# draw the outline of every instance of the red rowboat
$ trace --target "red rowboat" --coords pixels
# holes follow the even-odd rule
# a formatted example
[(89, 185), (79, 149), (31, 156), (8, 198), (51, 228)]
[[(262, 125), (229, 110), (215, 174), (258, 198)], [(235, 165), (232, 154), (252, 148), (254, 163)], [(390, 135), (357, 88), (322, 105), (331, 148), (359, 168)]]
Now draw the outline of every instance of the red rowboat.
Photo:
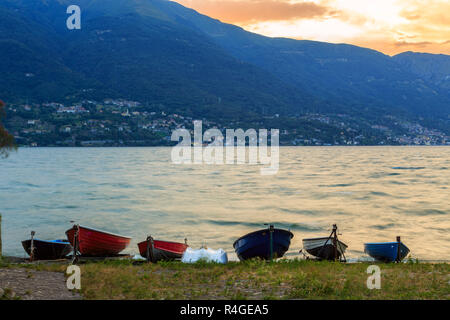
[[(80, 253), (84, 256), (113, 256), (117, 255), (129, 245), (131, 238), (95, 229), (77, 225), (74, 225), (72, 228), (66, 231), (67, 238), (73, 247), (77, 246)], [(75, 236), (77, 233), (77, 244), (74, 244)]]
[(147, 258), (147, 251), (152, 257), (149, 259), (153, 262), (164, 260), (170, 260), (181, 259), (183, 254), (189, 246), (185, 243), (171, 242), (168, 241), (154, 240), (150, 237), (147, 240), (139, 243), (138, 244), (139, 251), (141, 256)]

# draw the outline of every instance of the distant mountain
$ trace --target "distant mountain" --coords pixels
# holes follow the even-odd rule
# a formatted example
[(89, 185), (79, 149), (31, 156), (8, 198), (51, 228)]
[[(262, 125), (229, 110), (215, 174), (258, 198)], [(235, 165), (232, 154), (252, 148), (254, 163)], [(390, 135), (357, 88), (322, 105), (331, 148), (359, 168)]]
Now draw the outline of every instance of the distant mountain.
[(270, 109), (274, 112), (288, 112), (294, 104), (301, 105), (309, 103), (293, 86), (285, 83), (269, 73), (253, 65), (240, 62), (214, 43), (205, 35), (166, 19), (163, 14), (150, 16), (152, 9), (142, 13), (132, 10), (132, 5), (140, 1), (111, 1), (112, 4), (121, 4), (117, 8), (106, 6), (101, 1), (82, 1), (83, 15), (82, 31), (68, 31), (66, 25), (65, 1), (51, 1), (31, 2), (7, 2), (0, 11), (0, 27), (2, 38), (0, 42), (1, 55), (0, 70), (3, 75), (0, 84), (0, 95), (6, 99), (20, 98), (41, 101), (69, 99), (75, 94), (89, 98), (124, 97), (165, 105), (171, 108), (193, 109), (195, 114), (206, 117), (212, 112), (216, 116), (230, 116), (239, 111)]
[[(420, 74), (394, 59), (377, 51), (346, 44), (334, 44), (311, 41), (304, 41), (282, 38), (270, 38), (248, 32), (238, 27), (220, 22), (183, 7), (175, 3), (165, 3), (172, 6), (165, 11), (182, 18), (184, 26), (192, 26), (208, 35), (217, 43), (238, 59), (258, 66), (270, 72), (285, 81), (306, 90), (310, 93), (334, 102), (330, 108), (337, 112), (336, 103), (345, 104), (344, 111), (360, 112), (368, 107), (372, 109), (381, 108), (401, 110), (424, 116), (447, 116), (450, 111), (450, 97), (448, 91), (425, 78)], [(427, 54), (430, 60), (448, 60), (450, 56)], [(446, 78), (445, 83), (450, 86), (450, 79)]]
[[(128, 98), (201, 117), (240, 118), (278, 113), (286, 115), (302, 114), (306, 112), (341, 113), (360, 116), (368, 121), (389, 114), (409, 118), (425, 118), (447, 124), (450, 106), (449, 56), (405, 53), (392, 58), (376, 51), (349, 45), (264, 37), (208, 17), (173, 2), (160, 0), (3, 0), (0, 6), (0, 95), (4, 100), (67, 101), (85, 98)], [(76, 3), (82, 8), (82, 30), (68, 31), (65, 22), (67, 18), (66, 7)]]
[(447, 94), (449, 93), (450, 85), (450, 56), (441, 54), (438, 55), (434, 54), (410, 52), (404, 52), (393, 57), (394, 60), (404, 68), (409, 70), (416, 75), (432, 83), (437, 86), (447, 90)]

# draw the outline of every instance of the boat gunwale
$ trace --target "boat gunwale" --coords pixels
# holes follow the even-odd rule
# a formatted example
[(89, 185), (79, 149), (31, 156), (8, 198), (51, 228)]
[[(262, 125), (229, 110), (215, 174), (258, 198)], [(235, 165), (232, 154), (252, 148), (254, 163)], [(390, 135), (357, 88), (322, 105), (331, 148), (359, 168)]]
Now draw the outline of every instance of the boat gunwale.
[[(331, 240), (334, 238), (326, 237), (319, 237), (317, 238), (308, 238), (302, 239), (302, 242), (306, 241), (310, 241), (325, 240), (329, 239)], [(348, 244), (347, 246), (345, 243), (338, 239), (338, 241), (339, 243), (347, 248), (348, 248)]]
[[(69, 241), (64, 240), (60, 239), (50, 240), (46, 240), (38, 239), (34, 238), (33, 241), (43, 242), (53, 244), (70, 245), (71, 245)], [(26, 239), (28, 240), (23, 240), (22, 243), (29, 241), (31, 241), (31, 239)]]
[[(158, 240), (154, 239), (154, 241), (164, 242), (166, 243), (179, 244), (188, 246), (186, 248), (186, 249), (190, 246), (184, 243), (171, 241)], [(176, 254), (180, 254), (180, 252), (179, 251), (175, 251), (166, 249), (158, 248), (160, 247), (156, 247), (154, 248), (160, 250), (165, 251)], [(143, 241), (138, 243), (138, 247), (139, 249), (139, 245), (147, 243), (147, 241)], [(183, 251), (181, 254), (182, 254), (185, 252)]]
[[(393, 244), (398, 244), (399, 242), (394, 241), (390, 242), (376, 242), (364, 243), (364, 245), (378, 245)], [(403, 245), (405, 244), (401, 242), (400, 243), (404, 244)]]
[[(132, 238), (132, 237), (120, 235), (115, 233), (110, 232), (97, 229), (89, 227), (81, 226), (83, 225), (78, 225), (79, 228), (81, 228), (97, 232), (105, 234), (110, 235), (117, 237), (131, 240)], [(74, 229), (75, 226), (72, 227), (72, 228), (66, 231), (66, 233)]]
[[(235, 241), (233, 244), (233, 248), (237, 249), (236, 248), (236, 243), (246, 237), (251, 235), (259, 233), (263, 231), (269, 231), (269, 229), (265, 228), (267, 229), (262, 229), (255, 231), (249, 233), (242, 236), (236, 240)], [(277, 230), (285, 232), (290, 234), (291, 235), (290, 239), (291, 239), (295, 236), (294, 235), (290, 230), (275, 228), (274, 227), (274, 231)]]

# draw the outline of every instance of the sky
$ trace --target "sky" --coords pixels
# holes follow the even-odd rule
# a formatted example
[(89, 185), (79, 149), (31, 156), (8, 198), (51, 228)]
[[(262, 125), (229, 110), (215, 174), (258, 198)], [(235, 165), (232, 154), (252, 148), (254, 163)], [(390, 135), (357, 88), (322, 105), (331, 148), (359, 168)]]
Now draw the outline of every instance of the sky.
[(374, 49), (390, 55), (408, 51), (450, 54), (450, 0), (173, 0), (185, 6), (222, 21), (240, 26), (249, 31), (273, 37), (286, 37), (298, 39), (313, 40), (337, 43), (347, 43)]

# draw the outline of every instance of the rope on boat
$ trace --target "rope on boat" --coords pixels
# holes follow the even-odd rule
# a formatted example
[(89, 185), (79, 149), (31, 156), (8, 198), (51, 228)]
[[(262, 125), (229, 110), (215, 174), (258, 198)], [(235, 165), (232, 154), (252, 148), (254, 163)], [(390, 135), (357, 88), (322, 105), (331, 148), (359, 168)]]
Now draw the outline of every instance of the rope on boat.
[(31, 237), (30, 254), (30, 261), (31, 263), (34, 259), (34, 253), (35, 249), (34, 244), (34, 239), (35, 231), (31, 231)]
[(79, 225), (74, 225), (73, 230), (74, 228), (73, 252), (73, 256), (71, 264), (75, 264), (78, 262), (79, 256), (78, 258), (79, 248)]
[[(337, 234), (337, 225), (335, 224), (333, 224), (333, 228), (331, 233), (319, 251), (317, 255), (319, 258), (320, 256), (320, 255), (329, 241), (333, 238), (334, 255), (334, 259), (335, 261), (339, 258), (340, 261), (346, 262), (346, 258), (343, 250), (342, 249), (339, 255), (338, 248), (339, 242)], [(343, 257), (343, 261), (340, 257), (341, 254)]]
[(395, 261), (397, 263), (401, 262), (400, 261), (400, 249), (401, 237), (399, 236), (396, 237), (397, 245), (397, 253)]
[(147, 249), (146, 254), (147, 262), (151, 262), (153, 263), (157, 261), (155, 261), (154, 252), (154, 240), (152, 236), (148, 236), (147, 239)]

